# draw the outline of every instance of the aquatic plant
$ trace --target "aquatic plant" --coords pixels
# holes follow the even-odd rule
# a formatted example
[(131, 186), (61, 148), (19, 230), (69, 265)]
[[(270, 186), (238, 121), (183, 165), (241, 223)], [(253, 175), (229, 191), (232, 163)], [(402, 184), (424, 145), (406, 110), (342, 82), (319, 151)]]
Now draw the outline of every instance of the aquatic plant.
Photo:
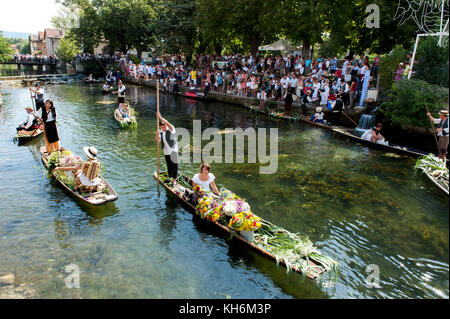
[[(308, 238), (303, 238), (296, 234), (290, 232), (265, 220), (261, 220), (261, 228), (254, 232), (254, 243), (258, 246), (273, 254), (277, 260), (281, 260), (287, 265), (287, 272), (291, 267), (306, 274), (312, 275), (320, 278), (320, 274), (325, 271), (329, 271), (330, 279), (333, 275), (336, 282), (338, 278), (338, 263), (331, 258), (320, 253)], [(311, 265), (310, 260), (315, 261), (316, 265)]]
[(442, 161), (437, 157), (433, 154), (429, 154), (421, 157), (416, 161), (415, 169), (420, 169), (426, 173), (430, 175), (442, 186), (447, 189), (449, 188), (449, 173), (448, 169), (443, 161)]

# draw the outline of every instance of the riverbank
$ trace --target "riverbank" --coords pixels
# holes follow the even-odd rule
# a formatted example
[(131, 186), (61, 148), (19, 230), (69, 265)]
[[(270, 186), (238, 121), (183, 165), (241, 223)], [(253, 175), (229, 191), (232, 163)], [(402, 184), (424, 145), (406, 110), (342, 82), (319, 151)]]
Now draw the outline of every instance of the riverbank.
[[(207, 95), (208, 100), (229, 104), (231, 104), (247, 108), (248, 105), (254, 105), (260, 101), (253, 97), (249, 97), (224, 93), (210, 91)], [(145, 86), (156, 89), (157, 84), (157, 80), (141, 80), (141, 85), (137, 79), (126, 77), (122, 80), (126, 83)], [(360, 116), (366, 112), (367, 108), (365, 107), (356, 107), (345, 111), (346, 113), (351, 119), (357, 123)], [(351, 120), (342, 115), (341, 120), (341, 124), (348, 127), (355, 127)], [(316, 106), (307, 105), (306, 109), (307, 111), (307, 116), (311, 116), (316, 113)], [(292, 106), (294, 112), (299, 113), (301, 105), (298, 103), (293, 103)], [(283, 110), (284, 106), (284, 102), (280, 101), (271, 101), (276, 104), (278, 109)], [(187, 87), (179, 86), (179, 92), (182, 93), (189, 91)], [(330, 116), (332, 111), (326, 108), (324, 108), (325, 117)]]

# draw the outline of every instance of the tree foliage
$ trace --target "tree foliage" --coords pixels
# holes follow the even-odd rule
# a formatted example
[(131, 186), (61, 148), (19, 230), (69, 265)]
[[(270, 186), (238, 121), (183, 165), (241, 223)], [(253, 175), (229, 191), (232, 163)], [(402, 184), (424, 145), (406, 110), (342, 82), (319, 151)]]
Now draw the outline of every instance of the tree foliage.
[(417, 126), (430, 128), (430, 122), (426, 115), (426, 104), (434, 117), (442, 109), (447, 107), (449, 90), (426, 82), (421, 80), (402, 80), (393, 84), (392, 88), (388, 93), (389, 99), (383, 103), (380, 110), (391, 122), (403, 125)]
[(76, 41), (71, 37), (70, 36), (66, 36), (59, 42), (59, 46), (56, 51), (56, 54), (62, 62), (68, 62), (72, 61), (75, 57), (75, 55), (81, 51), (81, 50), (77, 45)]
[(390, 53), (383, 56), (380, 61), (380, 71), (379, 69), (380, 77), (380, 89), (385, 92), (389, 90), (392, 86), (393, 81), (395, 76), (395, 72), (397, 71), (399, 64), (407, 59), (407, 55), (408, 51), (401, 46), (397, 45)]
[(429, 37), (420, 39), (414, 64), (415, 73), (413, 77), (424, 80), (430, 83), (448, 87), (449, 81), (449, 49), (448, 45), (443, 48), (437, 46), (438, 39), (434, 37)]
[(165, 52), (172, 54), (176, 54), (185, 53), (187, 57), (191, 57), (194, 50), (195, 43), (198, 35), (195, 20), (195, 15), (196, 5), (194, 0), (170, 0), (168, 1), (158, 1), (157, 5), (158, 11), (157, 19), (155, 25), (159, 43), (159, 50)]
[(12, 59), (13, 55), (13, 51), (10, 47), (10, 43), (4, 38), (1, 32), (0, 33), (0, 60), (1, 62), (6, 61)]

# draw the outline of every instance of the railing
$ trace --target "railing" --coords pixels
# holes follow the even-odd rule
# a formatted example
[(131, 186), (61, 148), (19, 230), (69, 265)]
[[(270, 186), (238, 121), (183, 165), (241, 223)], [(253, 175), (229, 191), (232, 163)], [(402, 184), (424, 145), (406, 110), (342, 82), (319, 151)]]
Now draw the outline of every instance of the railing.
[(12, 64), (31, 65), (43, 65), (56, 66), (58, 62), (58, 60), (52, 59), (13, 59), (15, 60), (11, 60), (2, 62), (0, 60), (0, 64)]

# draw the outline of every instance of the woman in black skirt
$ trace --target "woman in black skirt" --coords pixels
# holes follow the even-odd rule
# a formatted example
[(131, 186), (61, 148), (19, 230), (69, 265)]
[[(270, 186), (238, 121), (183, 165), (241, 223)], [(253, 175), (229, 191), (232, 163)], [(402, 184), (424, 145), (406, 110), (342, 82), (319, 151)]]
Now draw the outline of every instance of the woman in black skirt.
[(44, 123), (44, 138), (47, 152), (50, 154), (54, 151), (60, 151), (59, 136), (57, 127), (56, 122), (57, 113), (52, 100), (48, 99), (45, 103), (45, 107), (40, 109), (38, 112), (38, 117), (37, 117), (39, 121)]

